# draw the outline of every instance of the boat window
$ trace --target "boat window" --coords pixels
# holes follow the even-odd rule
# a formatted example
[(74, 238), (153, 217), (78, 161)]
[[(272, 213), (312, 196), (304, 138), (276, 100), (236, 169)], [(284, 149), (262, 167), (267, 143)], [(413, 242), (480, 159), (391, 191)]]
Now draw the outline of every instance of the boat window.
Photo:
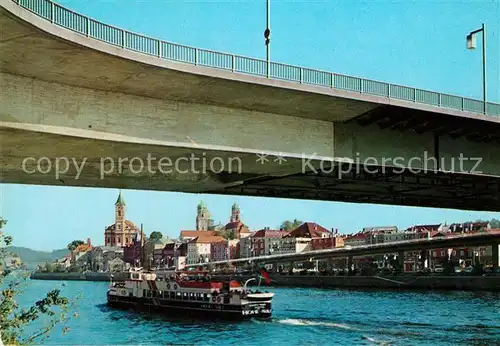
[(192, 300), (196, 300), (195, 295), (195, 294), (191, 292), (190, 294), (189, 292), (189, 299)]
[(146, 297), (146, 293), (147, 295), (146, 290), (147, 289), (143, 289), (143, 293), (142, 296), (145, 297)]
[(181, 292), (177, 292), (176, 300), (177, 299), (182, 299), (182, 295)]
[(170, 292), (170, 299), (175, 299), (175, 295), (176, 297), (175, 293), (176, 292)]
[(188, 300), (188, 294), (186, 291), (183, 295), (183, 300)]
[(205, 301), (210, 301), (210, 296), (206, 293), (205, 292), (203, 299)]
[(203, 294), (201, 293), (197, 293), (197, 300), (199, 301), (203, 301)]

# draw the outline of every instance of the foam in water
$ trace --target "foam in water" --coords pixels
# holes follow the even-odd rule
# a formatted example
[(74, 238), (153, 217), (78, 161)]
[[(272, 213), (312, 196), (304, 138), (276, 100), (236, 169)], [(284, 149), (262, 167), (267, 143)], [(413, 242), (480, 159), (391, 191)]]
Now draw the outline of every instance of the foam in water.
[(345, 329), (349, 330), (353, 330), (355, 329), (345, 324), (341, 324), (326, 322), (313, 321), (300, 319), (283, 319), (285, 320), (280, 320), (277, 322), (284, 324), (294, 325), (299, 326), (323, 326), (335, 328)]

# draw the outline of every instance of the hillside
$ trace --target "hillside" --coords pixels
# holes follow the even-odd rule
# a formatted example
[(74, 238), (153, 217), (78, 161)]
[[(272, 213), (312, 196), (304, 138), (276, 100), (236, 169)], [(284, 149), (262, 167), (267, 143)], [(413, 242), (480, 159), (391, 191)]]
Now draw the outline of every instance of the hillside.
[(13, 253), (20, 257), (24, 264), (30, 269), (35, 269), (38, 264), (43, 264), (47, 262), (51, 262), (64, 256), (70, 252), (66, 249), (55, 250), (51, 252), (38, 251), (27, 248), (21, 247), (12, 246), (7, 248), (8, 251)]

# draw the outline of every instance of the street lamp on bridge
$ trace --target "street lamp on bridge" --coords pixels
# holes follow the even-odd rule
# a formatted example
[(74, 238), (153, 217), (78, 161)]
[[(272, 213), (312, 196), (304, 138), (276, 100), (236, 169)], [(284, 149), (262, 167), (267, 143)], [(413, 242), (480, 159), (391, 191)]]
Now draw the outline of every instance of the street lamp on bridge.
[(266, 28), (264, 32), (265, 43), (266, 47), (266, 73), (268, 79), (270, 76), (270, 24), (270, 0), (266, 0)]
[(476, 48), (476, 34), (480, 32), (482, 33), (482, 70), (483, 92), (483, 112), (485, 115), (487, 110), (486, 89), (486, 35), (484, 22), (481, 28), (473, 31), (468, 34), (466, 38), (467, 45), (467, 49), (472, 50)]

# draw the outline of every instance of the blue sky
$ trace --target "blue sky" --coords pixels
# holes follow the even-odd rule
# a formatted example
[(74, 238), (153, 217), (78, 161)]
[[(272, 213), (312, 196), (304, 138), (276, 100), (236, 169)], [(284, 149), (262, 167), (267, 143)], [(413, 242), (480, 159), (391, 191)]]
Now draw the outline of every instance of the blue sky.
[[(485, 22), (487, 29), (488, 100), (500, 103), (500, 1), (429, 1), (414, 3), (407, 1), (272, 1), (271, 16), (272, 42), (271, 59), (277, 61), (481, 99), (481, 50), (469, 51), (465, 49), (465, 35)], [(156, 230), (170, 236), (177, 236), (181, 229), (193, 229), (197, 202), (205, 200), (216, 221), (228, 222), (232, 202), (238, 202), (242, 209), (242, 217), (252, 230), (266, 226), (277, 227), (283, 220), (296, 218), (306, 221), (315, 221), (327, 228), (337, 228), (343, 233), (353, 232), (365, 226), (386, 225), (408, 226), (418, 223), (436, 223), (500, 217), (499, 213), (477, 213), (437, 209), (379, 206), (374, 205), (237, 197), (196, 195), (162, 192), (132, 191), (125, 190), (124, 195), (128, 207), (127, 218), (138, 224), (143, 223), (147, 233)], [(147, 35), (179, 43), (255, 57), (264, 58), (265, 1), (138, 1), (132, 0), (100, 1), (62, 0), (60, 4), (104, 22)], [(102, 243), (104, 227), (114, 222), (114, 203), (119, 191), (114, 189), (62, 188), (3, 184), (0, 189), (0, 215), (8, 219), (7, 231), (15, 238), (15, 245), (47, 250), (65, 247), (70, 240), (91, 237), (94, 243)]]

